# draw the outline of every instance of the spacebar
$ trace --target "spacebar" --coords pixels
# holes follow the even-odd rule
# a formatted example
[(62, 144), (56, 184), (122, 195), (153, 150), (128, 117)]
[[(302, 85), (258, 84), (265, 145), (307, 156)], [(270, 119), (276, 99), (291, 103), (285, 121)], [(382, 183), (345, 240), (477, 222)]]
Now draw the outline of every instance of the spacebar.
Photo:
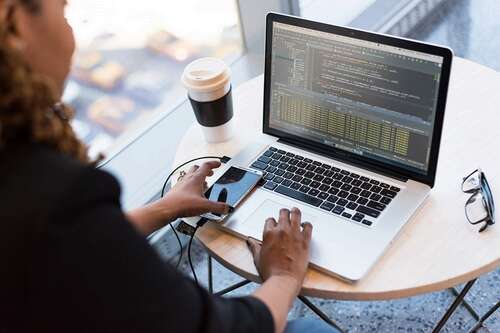
[(293, 190), (287, 187), (280, 185), (275, 190), (275, 192), (285, 195), (292, 198), (306, 203), (317, 207), (324, 201), (320, 199), (303, 193), (298, 191)]

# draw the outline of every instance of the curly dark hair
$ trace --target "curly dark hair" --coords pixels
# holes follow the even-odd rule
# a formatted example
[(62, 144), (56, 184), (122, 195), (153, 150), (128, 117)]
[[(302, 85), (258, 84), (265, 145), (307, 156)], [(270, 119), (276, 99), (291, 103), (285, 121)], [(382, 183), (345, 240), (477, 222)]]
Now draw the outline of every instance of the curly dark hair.
[[(8, 45), (7, 38), (10, 27), (7, 14), (7, 20), (0, 19), (0, 152), (10, 145), (18, 143), (39, 143), (50, 147), (60, 152), (86, 163), (90, 162), (87, 153), (87, 147), (78, 139), (69, 122), (73, 115), (72, 109), (60, 102), (55, 85), (49, 78), (36, 73), (27, 65), (20, 53)], [(41, 3), (37, 0), (17, 0), (34, 14), (40, 9)]]

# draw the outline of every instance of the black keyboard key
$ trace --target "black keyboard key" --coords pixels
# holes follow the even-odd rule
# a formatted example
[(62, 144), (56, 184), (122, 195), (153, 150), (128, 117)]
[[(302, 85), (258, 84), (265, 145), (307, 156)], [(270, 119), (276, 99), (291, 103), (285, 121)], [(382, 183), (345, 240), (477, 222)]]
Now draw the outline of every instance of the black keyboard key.
[(276, 160), (280, 160), (282, 157), (282, 155), (278, 153), (276, 153), (272, 155), (271, 158)]
[(295, 155), (295, 154), (288, 152), (285, 154), (289, 157), (294, 157)]
[(330, 195), (327, 199), (328, 202), (335, 203), (337, 202), (339, 198), (333, 195)]
[(292, 178), (293, 181), (296, 182), (300, 182), (303, 178), (302, 176), (298, 175), (294, 175)]
[(281, 185), (289, 187), (293, 182), (291, 180), (287, 179), (285, 179), (281, 184)]
[(364, 206), (360, 205), (356, 210), (361, 213), (372, 217), (377, 218), (380, 214), (380, 212), (374, 209)]
[(320, 187), (321, 183), (317, 182), (318, 181), (314, 181), (309, 185), (313, 188), (317, 188), (316, 189)]
[(318, 175), (314, 176), (313, 180), (320, 182), (325, 178), (324, 176), (316, 174)]
[(374, 201), (370, 201), (367, 205), (369, 207), (375, 209), (379, 211), (383, 211), (386, 207), (384, 204)]
[(297, 175), (301, 175), (301, 176), (305, 174), (306, 172), (306, 170), (304, 169), (298, 169), (296, 172)]
[(369, 198), (372, 193), (366, 190), (363, 190), (360, 194), (360, 196), (367, 198)]
[(352, 187), (351, 185), (347, 184), (343, 184), (341, 187), (342, 190), (346, 191), (350, 191)]
[(301, 160), (298, 164), (297, 162), (297, 167), (300, 168), (305, 168), (308, 164), (302, 161)]
[(335, 172), (340, 172), (340, 169), (332, 166), (331, 170)]
[(340, 188), (343, 184), (343, 183), (337, 180), (333, 182), (332, 185), (333, 187)]
[(283, 162), (279, 164), (278, 168), (281, 169), (285, 170), (287, 169), (289, 165), (287, 163)]
[(354, 179), (348, 176), (345, 176), (342, 180), (344, 183), (348, 184)]
[(306, 158), (304, 158), (304, 162), (308, 163), (312, 163), (313, 162), (312, 159)]
[(304, 160), (304, 157), (303, 157), (299, 155), (295, 155), (295, 159), (300, 160), (298, 161)]
[(370, 198), (371, 199), (375, 201), (378, 201), (383, 197), (379, 194), (375, 194), (375, 193), (371, 195)]
[(384, 196), (388, 197), (392, 199), (395, 197), (396, 197), (397, 194), (398, 193), (390, 190), (385, 189), (381, 191), (380, 194)]
[(290, 165), (294, 165), (294, 166), (298, 164), (299, 162), (299, 160), (298, 160), (294, 158), (295, 159), (290, 160), (289, 163)]
[(281, 185), (276, 188), (275, 192), (285, 195), (292, 198), (306, 203), (317, 207), (322, 203), (322, 200), (318, 198), (299, 192), (287, 187)]
[(312, 184), (310, 183), (312, 182), (311, 179), (307, 178), (303, 178), (301, 182), (301, 184), (306, 185)]
[(318, 167), (315, 171), (318, 175), (322, 175), (326, 170), (324, 168), (320, 167)]
[(354, 202), (356, 202), (357, 201), (359, 197), (358, 196), (354, 194), (350, 194), (347, 198), (347, 200)]
[(334, 172), (330, 170), (327, 170), (324, 174), (325, 177), (332, 177), (334, 174)]
[(342, 213), (342, 216), (348, 218), (349, 220), (352, 216), (352, 215), (346, 212)]
[(310, 171), (314, 171), (317, 167), (312, 164), (310, 164), (306, 166), (306, 170)]
[(271, 157), (274, 153), (273, 151), (269, 149), (268, 151), (267, 149), (266, 153), (265, 151), (263, 155), (267, 157)]
[(272, 173), (276, 171), (276, 167), (270, 166), (269, 165), (266, 169), (266, 170), (268, 173)]
[(252, 168), (261, 170), (265, 170), (267, 168), (267, 164), (257, 161), (255, 161), (251, 166)]
[(283, 170), (279, 169), (275, 171), (274, 174), (278, 176), (284, 176), (282, 175), (286, 172)]
[(337, 195), (339, 193), (339, 189), (335, 188), (332, 187), (328, 192), (329, 193), (333, 195)]
[(350, 194), (348, 192), (341, 190), (337, 195), (342, 198), (348, 198), (346, 197)]
[(351, 185), (358, 187), (359, 186), (362, 184), (362, 183), (363, 182), (358, 179), (354, 179), (351, 183)]
[(309, 171), (307, 171), (304, 176), (308, 178), (312, 178), (311, 179), (313, 178), (315, 174), (313, 172)]
[(269, 163), (272, 167), (273, 166), (276, 167), (280, 165), (280, 162), (278, 160), (274, 160)]
[(300, 189), (302, 185), (299, 183), (295, 182), (289, 187), (295, 190), (299, 190)]
[(364, 182), (368, 182), (370, 179), (366, 177), (362, 176), (358, 179)]
[(318, 195), (319, 198), (323, 200), (325, 200), (330, 196), (325, 192), (320, 192)]
[(333, 181), (333, 179), (331, 178), (324, 178), (323, 181), (324, 184), (330, 185)]
[(332, 211), (336, 214), (340, 215), (345, 209), (344, 207), (340, 206), (337, 205)]
[(293, 172), (297, 171), (298, 168), (296, 166), (290, 165), (287, 169), (288, 171)]
[(268, 157), (264, 156), (260, 156), (258, 159), (258, 161), (262, 162), (266, 164), (270, 163), (272, 159)]
[(267, 173), (263, 178), (263, 179), (268, 180), (272, 180), (275, 176), (275, 175), (271, 173)]
[(264, 186), (264, 188), (271, 190), (273, 190), (279, 185), (271, 181), (268, 181)]
[(308, 194), (313, 196), (317, 196), (320, 192), (319, 190), (312, 188), (314, 189), (311, 189), (308, 193)]
[(357, 174), (353, 173), (352, 172), (350, 176), (353, 178), (358, 179), (360, 176)]
[(386, 205), (388, 205), (392, 200), (390, 198), (386, 197), (382, 197), (380, 200), (380, 202)]
[(281, 161), (287, 163), (289, 162), (291, 158), (287, 156), (283, 156), (280, 160)]
[(286, 154), (286, 151), (279, 149), (277, 152), (280, 154)]
[(364, 182), (360, 187), (365, 190), (368, 190), (373, 186), (367, 182)]
[(385, 183), (381, 183), (379, 186), (385, 189), (389, 189), (390, 187), (390, 185)]
[(369, 200), (363, 197), (360, 197), (357, 201), (357, 203), (361, 205), (365, 205), (367, 204)]
[(340, 173), (344, 175), (348, 175), (346, 176), (350, 175), (350, 172), (349, 172), (345, 170), (341, 170)]
[(365, 219), (365, 220), (362, 221), (362, 223), (368, 226), (372, 226), (370, 225), (374, 224), (370, 221)]
[(379, 193), (382, 189), (381, 187), (377, 186), (371, 186), (373, 187), (369, 190), (374, 193)]
[(357, 222), (361, 222), (364, 219), (365, 215), (358, 213), (357, 213), (352, 217), (352, 221), (353, 220)]
[(319, 191), (320, 190), (324, 192), (328, 192), (328, 191), (330, 188), (331, 187), (325, 184), (323, 184), (319, 187)]
[(326, 170), (328, 170), (332, 167), (331, 166), (327, 164), (323, 164), (320, 166)]
[(346, 206), (348, 203), (349, 202), (345, 199), (341, 198), (337, 201), (337, 205), (344, 206)]
[(317, 161), (313, 161), (313, 164), (316, 166), (320, 166), (323, 164), (321, 162)]
[(273, 147), (269, 147), (269, 150), (273, 152), (276, 152), (277, 150), (277, 148)]
[(308, 193), (311, 189), (311, 188), (305, 185), (304, 185), (298, 190), (303, 193)]
[(331, 211), (333, 209), (335, 205), (332, 203), (328, 202), (324, 202), (320, 207), (320, 208), (325, 210), (327, 211)]
[(400, 188), (393, 186), (392, 187), (391, 185), (390, 190), (394, 192), (399, 192), (400, 190)]
[(333, 178), (337, 180), (342, 180), (344, 177), (341, 173), (337, 173), (333, 175)]
[(355, 210), (357, 207), (359, 205), (353, 202), (349, 202), (346, 207), (352, 210)]
[(351, 189), (351, 193), (355, 194), (359, 194), (362, 190), (358, 187), (354, 187)]
[(287, 179), (291, 179), (294, 175), (293, 173), (289, 172), (284, 172), (286, 173), (282, 176)]
[(381, 183), (379, 181), (375, 180), (370, 180), (370, 183), (374, 185), (378, 185)]
[(285, 178), (280, 177), (276, 177), (273, 179), (273, 183), (274, 182), (278, 184), (282, 183), (284, 179)]

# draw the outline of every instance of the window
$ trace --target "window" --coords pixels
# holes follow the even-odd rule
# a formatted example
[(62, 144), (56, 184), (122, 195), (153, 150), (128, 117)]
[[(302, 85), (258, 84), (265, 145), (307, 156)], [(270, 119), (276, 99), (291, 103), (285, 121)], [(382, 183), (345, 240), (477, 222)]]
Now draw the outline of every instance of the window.
[(212, 56), (222, 58), (229, 62), (239, 56), (243, 49), (235, 0), (206, 1), (202, 0), (140, 0), (103, 1), (99, 0), (71, 0), (68, 6), (67, 17), (74, 30), (78, 47), (75, 57), (72, 72), (65, 91), (64, 100), (75, 108), (76, 116), (73, 125), (80, 138), (90, 145), (90, 154), (95, 155), (99, 152), (109, 152), (126, 143), (136, 134), (170, 110), (185, 97), (185, 92), (179, 81), (183, 69), (187, 63), (199, 57)]

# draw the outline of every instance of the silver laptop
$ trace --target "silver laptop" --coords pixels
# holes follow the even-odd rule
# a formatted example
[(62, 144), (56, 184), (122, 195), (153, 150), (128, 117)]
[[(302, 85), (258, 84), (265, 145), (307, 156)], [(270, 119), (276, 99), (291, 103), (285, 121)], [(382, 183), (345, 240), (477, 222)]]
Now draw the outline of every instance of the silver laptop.
[(231, 164), (258, 169), (265, 173), (264, 181), (221, 226), (236, 235), (261, 239), (265, 219), (271, 216), (278, 218), (279, 208), (296, 206), (302, 210), (303, 220), (313, 223), (311, 265), (322, 271), (352, 282), (360, 280), (381, 256), (426, 198), (434, 184), (452, 57), (451, 50), (414, 41), (309, 21), (298, 18), (271, 13), (267, 18), (263, 135), (232, 159)]

